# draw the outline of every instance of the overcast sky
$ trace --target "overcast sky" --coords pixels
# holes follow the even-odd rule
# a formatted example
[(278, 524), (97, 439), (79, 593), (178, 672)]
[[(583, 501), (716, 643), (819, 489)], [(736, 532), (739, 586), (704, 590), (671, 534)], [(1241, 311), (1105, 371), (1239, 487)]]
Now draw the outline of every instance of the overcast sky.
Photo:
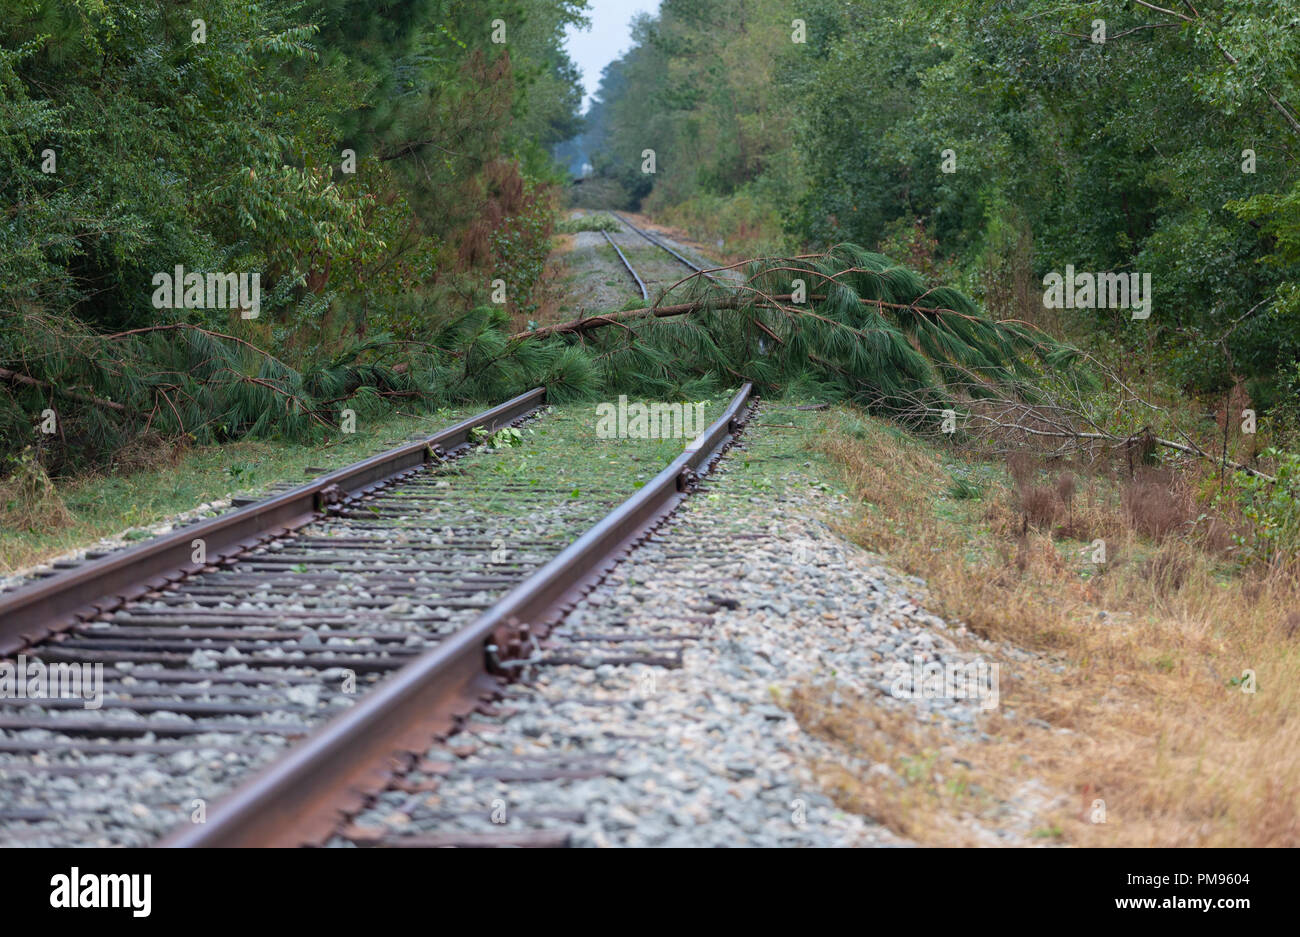
[(566, 39), (568, 53), (582, 73), (585, 92), (584, 111), (590, 104), (592, 97), (598, 88), (603, 68), (626, 52), (631, 47), (630, 24), (636, 13), (654, 13), (659, 8), (659, 0), (589, 0), (591, 27), (585, 30), (569, 28)]

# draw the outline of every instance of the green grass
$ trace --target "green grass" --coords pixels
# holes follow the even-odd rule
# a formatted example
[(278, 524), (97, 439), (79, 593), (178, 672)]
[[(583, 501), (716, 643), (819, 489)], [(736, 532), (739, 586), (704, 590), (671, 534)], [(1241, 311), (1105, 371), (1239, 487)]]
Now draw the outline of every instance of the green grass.
[[(59, 494), (73, 521), (56, 529), (14, 529), (10, 524), (0, 528), (0, 574), (9, 574), (114, 535), (135, 541), (151, 535), (144, 529), (205, 503), (226, 499), (237, 493), (259, 494), (279, 481), (306, 481), (305, 467), (334, 469), (397, 446), (417, 434), (428, 435), (484, 409), (478, 406), (439, 411), (427, 416), (397, 417), (367, 426), (326, 445), (309, 445), (279, 441), (248, 441), (189, 450), (174, 464), (113, 477), (88, 477), (59, 486)], [(531, 481), (540, 470), (539, 447), (561, 444), (571, 454), (559, 479), (543, 479), (581, 490), (586, 480), (615, 463), (628, 468), (628, 495), (683, 451), (685, 439), (597, 439), (595, 402), (557, 406), (543, 419), (524, 430), (522, 437), (498, 440), (511, 451), (512, 459), (496, 463), (494, 471), (515, 479)], [(718, 416), (730, 398), (720, 396), (709, 401), (705, 409), (706, 425)]]
[[(7, 524), (0, 531), (0, 573), (9, 573), (128, 530), (153, 525), (169, 517), (242, 492), (258, 493), (280, 480), (305, 481), (305, 467), (337, 468), (401, 444), (417, 433), (429, 434), (483, 409), (467, 407), (420, 416), (396, 417), (368, 426), (360, 423), (355, 434), (342, 435), (332, 443), (315, 445), (278, 441), (248, 441), (196, 448), (185, 452), (177, 463), (114, 477), (94, 476), (58, 485), (58, 492), (73, 519), (70, 524), (54, 529), (14, 529)], [(143, 539), (144, 531), (131, 531), (125, 539)]]

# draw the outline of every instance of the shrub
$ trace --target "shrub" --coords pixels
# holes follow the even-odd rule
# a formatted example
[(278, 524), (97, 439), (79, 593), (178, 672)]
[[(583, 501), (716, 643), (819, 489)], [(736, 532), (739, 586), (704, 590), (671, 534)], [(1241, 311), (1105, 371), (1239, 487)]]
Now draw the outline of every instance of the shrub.
[(1253, 524), (1251, 536), (1237, 535), (1236, 539), (1245, 556), (1274, 565), (1290, 566), (1300, 562), (1300, 454), (1283, 452), (1271, 447), (1263, 453), (1263, 457), (1277, 460), (1276, 483), (1242, 473), (1237, 474), (1235, 492), (1242, 514)]

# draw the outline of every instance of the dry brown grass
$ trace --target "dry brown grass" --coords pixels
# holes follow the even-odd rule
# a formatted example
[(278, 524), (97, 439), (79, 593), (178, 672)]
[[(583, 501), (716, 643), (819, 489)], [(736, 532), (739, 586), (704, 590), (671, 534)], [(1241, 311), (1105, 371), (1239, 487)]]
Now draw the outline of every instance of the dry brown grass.
[[(1054, 841), (1082, 845), (1300, 845), (1300, 650), (1300, 585), (1282, 574), (1229, 576), (1189, 526), (1190, 488), (1181, 479), (1144, 472), (1130, 485), (1095, 477), (1043, 485), (1033, 467), (1013, 459), (1011, 484), (985, 493), (984, 506), (960, 506), (971, 516), (955, 518), (935, 511), (949, 476), (932, 451), (871, 426), (866, 433), (827, 432), (823, 447), (867, 506), (847, 533), (926, 581), (936, 611), (986, 640), (971, 648), (1001, 663), (1001, 707), (980, 719), (989, 743), (917, 728), (907, 713), (884, 715), (879, 699), (830, 707), (817, 687), (804, 688), (791, 702), (803, 726), (859, 757), (892, 766), (895, 775), (822, 766), (822, 776), (842, 806), (869, 814), (904, 835), (932, 844), (977, 841), (977, 828), (1007, 823), (999, 803), (1040, 783), (1047, 788), (1034, 798), (1035, 830), (1014, 829), (1017, 842)], [(1106, 540), (1107, 563), (1090, 564), (1091, 540)], [(1093, 801), (1105, 801), (1106, 823), (1091, 823)], [(1241, 680), (1245, 671), (1255, 672), (1256, 693), (1242, 693)], [(1061, 530), (1086, 533), (1081, 544), (1058, 541)], [(1036, 652), (1029, 663), (1006, 651), (1012, 646)], [(1050, 511), (1062, 528), (1032, 523)], [(1029, 719), (1043, 720), (1052, 728), (1034, 728)]]
[(574, 248), (576, 237), (570, 233), (553, 237), (553, 249), (535, 286), (532, 299), (537, 305), (537, 309), (530, 314), (517, 310), (511, 310), (510, 325), (512, 332), (523, 331), (533, 327), (555, 324), (571, 318), (569, 314), (561, 312), (561, 306), (567, 297), (568, 291), (565, 279), (568, 269), (565, 258)]
[(114, 453), (111, 471), (115, 474), (120, 474), (174, 468), (179, 464), (190, 449), (191, 441), (188, 437), (167, 438), (155, 433), (144, 433), (134, 437), (123, 447)]
[[(858, 772), (837, 761), (818, 765), (819, 777), (828, 794), (844, 809), (874, 818), (907, 839), (951, 845), (978, 845), (978, 840), (970, 828), (958, 821), (963, 812), (990, 804), (994, 793), (975, 786), (972, 792), (969, 771), (954, 762), (951, 748), (935, 729), (920, 724), (907, 712), (871, 707), (860, 700), (835, 699), (825, 687), (803, 687), (795, 690), (787, 704), (804, 728), (874, 766)], [(939, 770), (950, 772), (946, 778)]]
[(52, 482), (30, 446), (12, 461), (9, 474), (0, 479), (0, 526), (16, 530), (51, 530), (67, 526), (71, 521), (71, 516)]
[(1175, 533), (1182, 532), (1196, 515), (1193, 501), (1187, 485), (1170, 470), (1143, 469), (1124, 487), (1123, 503), (1130, 526), (1138, 533), (1154, 540), (1161, 540)]

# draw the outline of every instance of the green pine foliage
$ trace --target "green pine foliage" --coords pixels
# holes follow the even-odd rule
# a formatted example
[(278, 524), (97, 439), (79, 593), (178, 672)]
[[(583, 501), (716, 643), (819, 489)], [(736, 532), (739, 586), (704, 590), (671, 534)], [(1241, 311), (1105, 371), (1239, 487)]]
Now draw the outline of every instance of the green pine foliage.
[[(1195, 3), (1061, 2), (1057, 0), (665, 0), (637, 25), (631, 49), (607, 69), (589, 124), (574, 144), (597, 171), (578, 190), (643, 207), (703, 235), (772, 245), (774, 227), (790, 253), (847, 241), (882, 249), (909, 266), (951, 269), (950, 281), (1000, 317), (1035, 320), (1095, 349), (1119, 348), (1188, 393), (1220, 395), (1241, 381), (1260, 412), (1290, 413), (1286, 377), (1300, 358), (1300, 149), (1300, 40), (1294, 0), (1199, 0)], [(1069, 265), (1078, 271), (1149, 272), (1155, 292), (1152, 317), (1136, 322), (1120, 310), (1098, 309), (1043, 316), (1041, 278)], [(916, 230), (938, 255), (898, 256), (892, 248), (898, 232)], [(715, 230), (710, 221), (725, 215), (746, 220), (749, 232)], [(657, 173), (639, 171), (645, 147), (656, 149)], [(917, 325), (918, 342), (940, 341)]]
[[(765, 394), (795, 387), (826, 399), (848, 399), (882, 411), (916, 413), (918, 406), (942, 409), (955, 401), (993, 395), (1033, 401), (1044, 375), (1071, 375), (1079, 386), (1096, 385), (1092, 375), (1080, 365), (1079, 351), (1023, 323), (993, 321), (958, 289), (927, 286), (919, 275), (883, 256), (851, 244), (840, 244), (820, 255), (756, 260), (746, 266), (743, 286), (695, 277), (687, 289), (697, 309), (685, 316), (637, 318), (581, 333), (581, 337), (549, 338), (547, 345), (562, 341), (585, 356), (584, 372), (595, 372), (595, 385), (607, 392), (683, 399), (753, 380)], [(792, 281), (805, 282), (806, 303), (791, 300)]]
[[(258, 434), (303, 438), (335, 432), (341, 408), (361, 413), (499, 396), (553, 375), (558, 385), (583, 384), (582, 370), (564, 350), (508, 349), (501, 315), (482, 311), (492, 278), (509, 280), (512, 313), (527, 313), (549, 239), (554, 176), (545, 148), (576, 131), (580, 89), (562, 45), (563, 28), (582, 19), (580, 0), (503, 0), (488, 15), (476, 0), (207, 0), (181, 5), (139, 0), (0, 0), (0, 461), (35, 444), (46, 468), (55, 474), (105, 465), (132, 440), (177, 436), (212, 442)], [(154, 308), (152, 278), (179, 265), (188, 271), (260, 274), (261, 315), (249, 321), (229, 309)], [(39, 414), (57, 411), (58, 433), (38, 433)], [(507, 44), (491, 41), (495, 19), (505, 22)], [(478, 337), (457, 346), (455, 336), (477, 329)]]

